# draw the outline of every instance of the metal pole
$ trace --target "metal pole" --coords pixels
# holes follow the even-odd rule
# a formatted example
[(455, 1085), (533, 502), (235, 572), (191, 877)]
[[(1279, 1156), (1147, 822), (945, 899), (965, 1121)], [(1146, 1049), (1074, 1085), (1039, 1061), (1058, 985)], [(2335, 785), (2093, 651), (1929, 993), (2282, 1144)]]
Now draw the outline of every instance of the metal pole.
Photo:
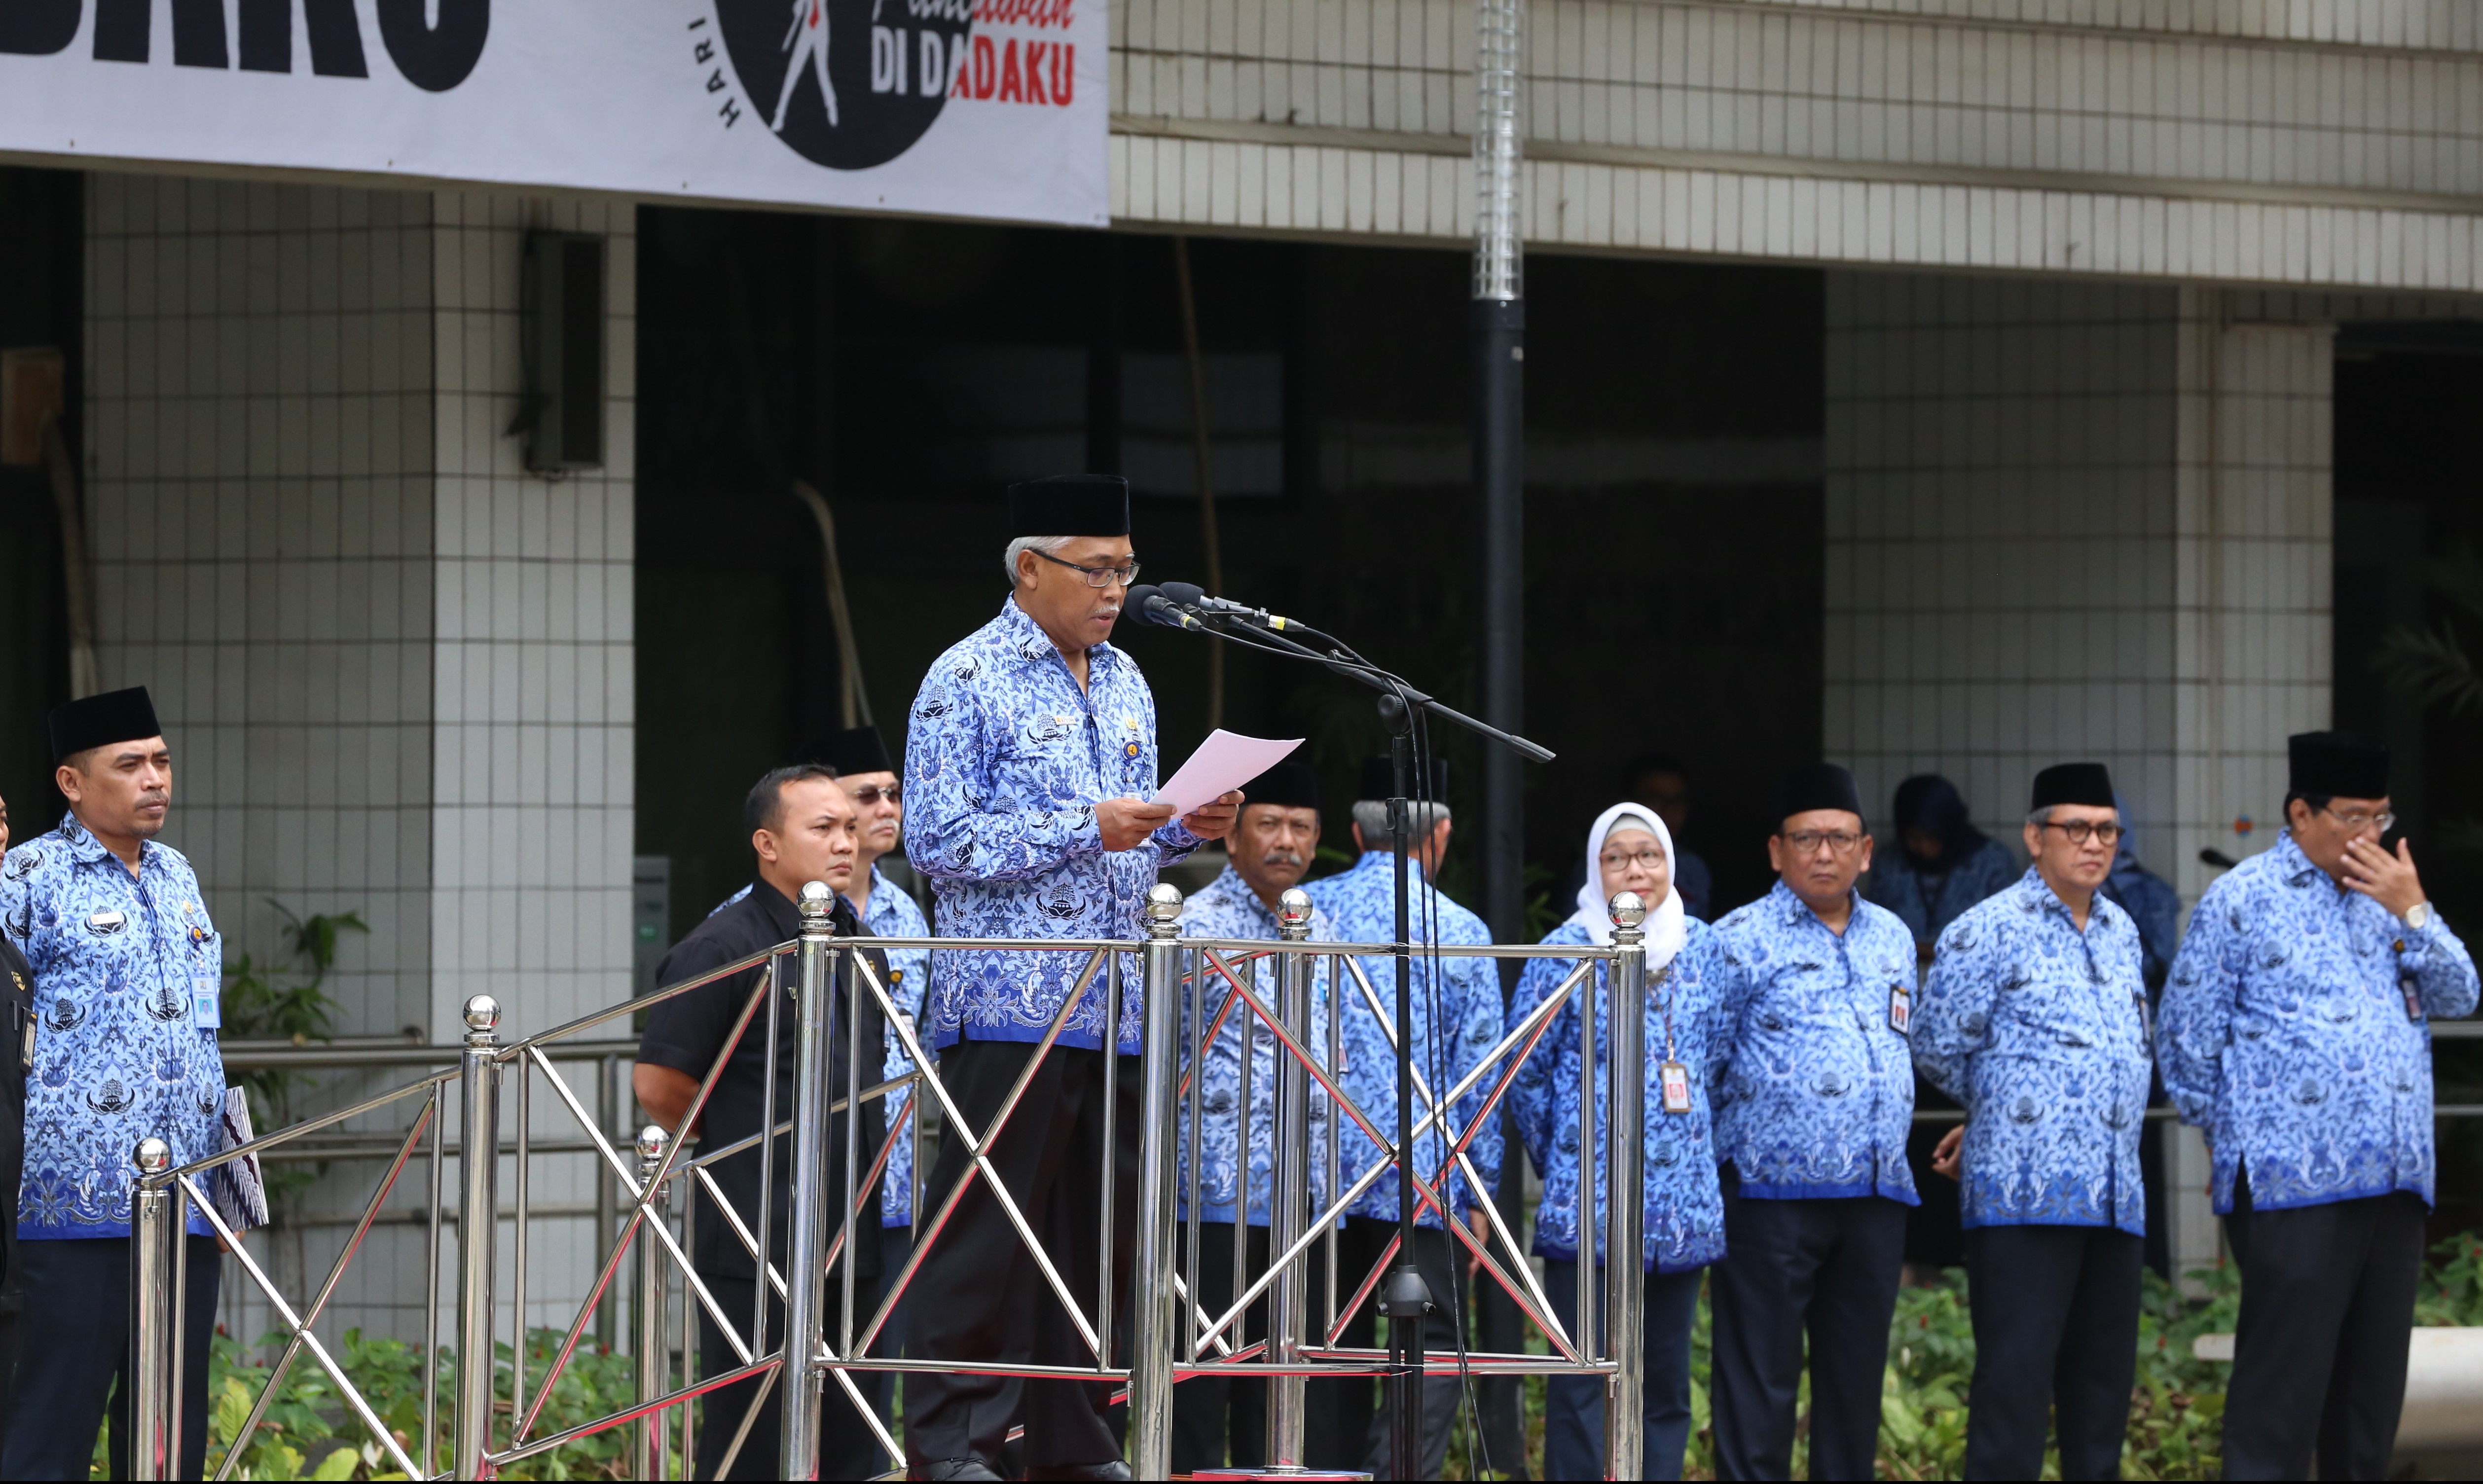
[(826, 1373), (816, 1365), (823, 1338), (824, 1271), (829, 1235), (826, 1206), (832, 1197), (824, 1179), (829, 1153), (829, 1088), (832, 1053), (832, 890), (823, 883), (808, 882), (800, 888), (801, 920), (789, 1240), (786, 1270), (788, 1296), (782, 1374), (784, 1391), (778, 1477), (788, 1481), (817, 1478), (821, 1389)]
[(172, 1264), (172, 1203), (168, 1178), (173, 1162), (168, 1143), (150, 1136), (137, 1144), (133, 1156), (138, 1175), (132, 1190), (132, 1332), (131, 1338), (133, 1423), (130, 1457), (133, 1477), (142, 1481), (174, 1479), (178, 1464), (169, 1430), (174, 1382)]
[(1645, 1082), (1643, 1074), (1646, 981), (1642, 923), (1647, 912), (1638, 893), (1623, 891), (1611, 900), (1615, 950), (1610, 999), (1610, 1157), (1606, 1272), (1606, 1339), (1615, 1369), (1608, 1392), (1606, 1416), (1608, 1479), (1636, 1479), (1642, 1477), (1643, 1411), (1643, 1174)]
[(464, 1481), (484, 1478), (494, 1400), (494, 1358), (493, 1312), (497, 1145), (496, 1115), (498, 1074), (496, 1028), (502, 1011), (494, 996), (478, 994), (464, 1005), (465, 1037), (461, 1070), (463, 1100), (460, 1158), (459, 1281), (453, 1451), (453, 1476)]
[(1169, 1478), (1176, 1341), (1174, 1190), (1177, 1136), (1175, 1115), (1180, 1020), (1179, 966), (1182, 892), (1166, 882), (1149, 888), (1142, 983), (1143, 1047), (1137, 1217), (1131, 1287), (1128, 1465), (1136, 1479)]
[[(1388, 1318), (1390, 1367), (1385, 1390), (1392, 1478), (1420, 1479), (1423, 1460), (1424, 1323), (1432, 1300), (1417, 1267), (1415, 1221), (1411, 1175), (1419, 1166), (1412, 1131), (1412, 1058), (1416, 1036), (1413, 1020), (1409, 859), (1415, 823), (1408, 796), (1412, 775), (1411, 716), (1392, 695), (1381, 700), (1382, 718), (1392, 727), (1391, 753), (1396, 795), (1387, 802), (1395, 842), (1394, 886), (1397, 1173), (1399, 1245), (1394, 1267), (1383, 1286), (1379, 1312)], [(1434, 817), (1427, 807), (1422, 823), (1428, 829)]]
[[(605, 1161), (594, 1160), (597, 1248), (604, 1251), (619, 1235), (617, 1179)], [(605, 1137), (618, 1139), (623, 1122), (617, 1103), (618, 1057), (605, 1056), (598, 1066), (598, 1126)], [(609, 1294), (598, 1307), (595, 1321), (598, 1345), (602, 1353), (610, 1354), (616, 1345), (616, 1304)]]
[[(1277, 1051), (1271, 1151), (1274, 1183), (1270, 1202), (1268, 1250), (1271, 1258), (1289, 1252), (1309, 1221), (1309, 1078), (1303, 1066), (1281, 1047)], [(1279, 1365), (1299, 1365), (1306, 1341), (1309, 1297), (1306, 1270), (1299, 1262), (1281, 1268), (1269, 1291), (1269, 1359)], [(1304, 1453), (1306, 1377), (1279, 1374), (1268, 1381), (1266, 1458), (1268, 1467), (1279, 1470), (1299, 1468)], [(1311, 1046), (1311, 985), (1314, 964), (1309, 953), (1278, 955), (1278, 1014), (1297, 1045)], [(1309, 937), (1313, 908), (1306, 892), (1290, 888), (1278, 898), (1279, 938), (1298, 943)]]
[[(666, 1332), (668, 1306), (664, 1249), (651, 1233), (638, 1235), (639, 1274), (637, 1301), (636, 1389), (639, 1402), (650, 1402), (665, 1394), (668, 1377)], [(666, 1458), (666, 1423), (662, 1412), (651, 1412), (637, 1422), (634, 1477), (644, 1480), (663, 1480)], [(662, 1167), (668, 1138), (665, 1128), (651, 1123), (642, 1128), (636, 1140), (639, 1179), (643, 1190)], [(666, 1192), (655, 1189), (647, 1191), (649, 1203), (660, 1214), (666, 1203)]]
[[(1471, 313), (1475, 378), (1474, 476), (1480, 497), (1482, 607), (1482, 720), (1508, 732), (1524, 730), (1524, 306), (1522, 299), (1522, 60), (1526, 0), (1476, 0), (1476, 66), (1478, 109), (1472, 145), (1478, 193)], [(1495, 942), (1521, 942), (1525, 925), (1523, 782), (1519, 756), (1504, 748), (1486, 747), (1483, 758), (1483, 913)], [(1482, 1433), (1490, 1463), (1510, 1468), (1523, 1464), (1521, 1383), (1515, 1378), (1486, 1378), (1481, 1382)], [(1477, 1326), (1485, 1348), (1514, 1351), (1523, 1334), (1515, 1307), (1495, 1284), (1477, 1285)], [(1512, 1227), (1521, 1220), (1524, 1153), (1518, 1140), (1508, 1138), (1500, 1193), (1488, 1192)], [(1505, 1011), (1522, 963), (1508, 959), (1498, 964)], [(1504, 1130), (1514, 1131), (1504, 1108)]]

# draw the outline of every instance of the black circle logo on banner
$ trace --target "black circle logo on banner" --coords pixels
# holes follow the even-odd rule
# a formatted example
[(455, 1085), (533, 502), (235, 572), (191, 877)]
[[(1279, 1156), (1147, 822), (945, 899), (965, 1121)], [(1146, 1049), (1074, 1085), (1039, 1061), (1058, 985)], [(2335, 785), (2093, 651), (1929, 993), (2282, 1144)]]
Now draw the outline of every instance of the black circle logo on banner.
[(756, 113), (755, 120), (809, 160), (831, 169), (861, 170), (884, 164), (908, 150), (937, 119), (967, 49), (975, 0), (715, 0), (715, 10), (732, 66)]

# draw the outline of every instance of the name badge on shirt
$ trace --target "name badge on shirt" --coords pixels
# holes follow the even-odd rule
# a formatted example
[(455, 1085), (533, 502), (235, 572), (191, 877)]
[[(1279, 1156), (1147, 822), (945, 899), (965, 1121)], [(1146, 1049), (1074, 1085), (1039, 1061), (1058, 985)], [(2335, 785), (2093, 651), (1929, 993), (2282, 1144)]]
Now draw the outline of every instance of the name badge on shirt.
[(1686, 1114), (1692, 1110), (1688, 1070), (1685, 1065), (1677, 1061), (1665, 1061), (1660, 1068), (1660, 1081), (1663, 1110), (1668, 1114)]
[(221, 1029), (220, 990), (216, 979), (204, 977), (195, 979), (192, 998), (194, 1026), (202, 1029)]
[(119, 933), (126, 923), (125, 916), (118, 911), (106, 910), (91, 914), (88, 923), (91, 931), (99, 935), (107, 936)]
[(1888, 1022), (1891, 1029), (1902, 1036), (1909, 1036), (1910, 1005), (1911, 994), (1909, 988), (1901, 983), (1891, 985), (1888, 1013)]
[(2415, 976), (2401, 973), (2398, 983), (2409, 1022), (2420, 1023), (2424, 1018)]

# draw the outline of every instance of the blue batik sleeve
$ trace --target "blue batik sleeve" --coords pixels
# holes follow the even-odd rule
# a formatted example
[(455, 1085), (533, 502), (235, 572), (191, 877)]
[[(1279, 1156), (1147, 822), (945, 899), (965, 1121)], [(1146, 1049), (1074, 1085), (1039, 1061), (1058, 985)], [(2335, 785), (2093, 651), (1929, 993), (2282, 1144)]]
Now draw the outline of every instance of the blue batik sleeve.
[(989, 772), (999, 740), (982, 696), (970, 683), (937, 676), (926, 683), (909, 723), (906, 763), (910, 777), (904, 827), (907, 855), (917, 869), (933, 878), (983, 883), (1033, 881), (1075, 858), (1102, 852), (1101, 833), (1091, 802), (1065, 800), (1049, 808), (996, 803), (1001, 795)]
[(2221, 1065), (2228, 1044), (2231, 1018), (2240, 991), (2244, 945), (2236, 919), (2239, 910), (2232, 893), (2222, 889), (2231, 878), (2211, 887), (2196, 911), (2164, 990), (2156, 1026), (2156, 1053), (2167, 1093), (2183, 1123), (2211, 1128), (2221, 1088)]
[(2466, 946), (2435, 914), (2422, 930), (2406, 930), (2398, 941), (2403, 946), (2398, 955), (2400, 972), (2412, 975), (2422, 1009), (2429, 1017), (2446, 1019), (2462, 1018), (2474, 1012), (2478, 997), (2477, 972)]
[[(1461, 998), (1459, 1078), (1471, 1074), (1501, 1038), (1503, 1012), (1497, 968), (1490, 959), (1469, 958), (1456, 961)], [(1502, 1121), (1496, 1116), (1484, 1119), (1469, 1150), (1473, 1164), (1488, 1188), (1481, 1192), (1465, 1192), (1472, 1206), (1483, 1205), (1497, 1188), (1503, 1149)], [(1460, 1131), (1480, 1114), (1507, 1070), (1505, 1059), (1487, 1069), (1459, 1105)]]
[[(1556, 1012), (1551, 1027), (1536, 1040), (1533, 1053), (1521, 1063), (1508, 1098), (1523, 1147), (1538, 1173), (1547, 1167), (1551, 1125), (1554, 1114), (1554, 1072), (1564, 1033), (1574, 1042), (1576, 1026), (1568, 1009)], [(1529, 959), (1513, 992), (1506, 1020), (1507, 1029), (1512, 1032), (1558, 988), (1572, 965), (1570, 961), (1552, 959)]]
[(1967, 1073), (1968, 1060), (1985, 1047), (1998, 980), (1987, 956), (1993, 935), (1976, 933), (1962, 919), (1943, 933), (1913, 1020), (1911, 1047), (1915, 1068), (1938, 1089), (1971, 1109)]

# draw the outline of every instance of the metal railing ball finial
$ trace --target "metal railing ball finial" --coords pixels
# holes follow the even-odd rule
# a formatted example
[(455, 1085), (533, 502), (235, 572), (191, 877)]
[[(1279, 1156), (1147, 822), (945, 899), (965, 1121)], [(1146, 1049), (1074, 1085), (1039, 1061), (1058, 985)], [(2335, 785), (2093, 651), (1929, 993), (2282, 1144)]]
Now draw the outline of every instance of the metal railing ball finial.
[(1179, 919), (1184, 903), (1183, 894), (1177, 887), (1169, 883), (1160, 882), (1149, 889), (1145, 909), (1145, 915), (1150, 925), (1171, 925)]
[(172, 1153), (169, 1144), (161, 1138), (150, 1136), (140, 1140), (133, 1151), (133, 1161), (143, 1175), (159, 1176), (172, 1167)]
[(1610, 904), (1611, 920), (1616, 929), (1638, 929), (1647, 915), (1647, 909), (1642, 897), (1635, 891), (1623, 890), (1613, 897)]
[(1306, 930), (1311, 920), (1314, 906), (1306, 892), (1297, 888), (1288, 888), (1279, 897), (1277, 912), (1280, 928), (1287, 930)]
[(827, 916), (832, 913), (835, 893), (825, 883), (816, 881), (803, 883), (799, 891), (798, 911), (805, 919)]
[(496, 998), (488, 994), (476, 994), (467, 999), (463, 1008), (463, 1020), (470, 1033), (488, 1035), (494, 1032), (503, 1012)]
[(661, 1161), (669, 1141), (668, 1131), (659, 1125), (648, 1124), (639, 1132), (636, 1139), (636, 1150), (642, 1161), (651, 1165)]

